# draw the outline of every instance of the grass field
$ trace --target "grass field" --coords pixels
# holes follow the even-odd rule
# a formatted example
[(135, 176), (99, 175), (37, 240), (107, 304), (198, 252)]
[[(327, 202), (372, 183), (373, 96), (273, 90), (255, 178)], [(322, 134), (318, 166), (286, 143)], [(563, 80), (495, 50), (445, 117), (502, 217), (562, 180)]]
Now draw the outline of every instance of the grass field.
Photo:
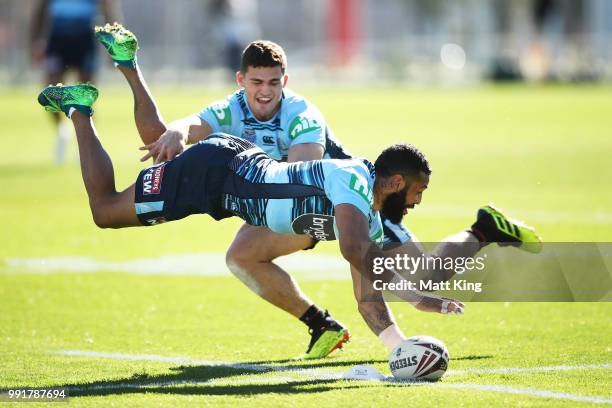
[[(337, 380), (339, 374), (358, 364), (370, 364), (389, 375), (386, 351), (357, 314), (349, 280), (336, 278), (343, 268), (334, 261), (334, 279), (325, 279), (325, 268), (311, 276), (298, 265), (297, 275), (307, 294), (350, 327), (354, 338), (344, 351), (324, 360), (305, 363), (290, 360), (304, 351), (308, 338), (305, 327), (257, 298), (232, 277), (212, 271), (223, 270), (223, 255), (240, 223), (236, 219), (216, 223), (204, 216), (146, 229), (98, 230), (91, 220), (73, 145), (73, 161), (62, 167), (53, 166), (50, 117), (35, 103), (38, 89), (0, 90), (1, 151), (0, 187), (0, 388), (70, 386), (73, 405), (160, 406), (204, 405), (227, 406), (318, 406), (398, 406), (427, 404), (453, 406), (579, 406), (598, 403), (612, 404), (612, 306), (608, 303), (469, 303), (464, 316), (450, 317), (419, 313), (406, 304), (392, 304), (400, 325), (408, 335), (425, 334), (443, 339), (451, 352), (449, 373), (435, 386)], [(546, 241), (612, 242), (612, 165), (609, 160), (612, 149), (612, 100), (608, 87), (572, 87), (487, 86), (469, 89), (297, 89), (320, 107), (339, 138), (355, 153), (374, 159), (381, 148), (395, 141), (411, 141), (429, 156), (434, 172), (422, 204), (405, 221), (422, 241), (436, 241), (471, 224), (477, 207), (492, 201), (536, 226)], [(126, 87), (102, 88), (95, 115), (97, 127), (115, 165), (118, 187), (132, 183), (140, 167), (139, 141), (132, 118), (132, 103)], [(154, 89), (167, 120), (193, 112), (230, 91)], [(339, 256), (336, 244), (319, 245), (312, 255), (325, 261)], [(171, 256), (169, 269), (149, 276), (146, 271), (162, 264)], [(212, 261), (199, 264), (196, 254), (209, 256)]]

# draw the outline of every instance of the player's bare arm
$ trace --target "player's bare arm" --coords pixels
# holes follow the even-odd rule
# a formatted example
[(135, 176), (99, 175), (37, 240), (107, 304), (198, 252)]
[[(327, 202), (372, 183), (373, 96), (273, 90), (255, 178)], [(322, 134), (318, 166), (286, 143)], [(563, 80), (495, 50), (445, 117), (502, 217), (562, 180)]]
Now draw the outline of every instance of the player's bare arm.
[(167, 125), (167, 130), (155, 141), (140, 148), (140, 150), (148, 150), (147, 154), (141, 158), (141, 161), (145, 161), (154, 156), (156, 164), (167, 160), (171, 160), (184, 151), (186, 145), (193, 144), (205, 139), (212, 133), (212, 129), (209, 124), (198, 116), (194, 114), (178, 120), (176, 120)]
[(394, 324), (392, 313), (386, 304), (381, 292), (374, 289), (373, 285), (366, 283), (373, 280), (363, 262), (371, 246), (367, 219), (356, 207), (350, 204), (341, 204), (335, 207), (336, 222), (339, 230), (339, 244), (342, 255), (350, 264), (355, 298), (358, 304), (358, 310), (372, 331), (378, 336), (385, 329)]
[[(213, 131), (210, 125), (195, 114), (176, 120), (167, 125), (167, 130), (154, 142), (146, 145), (140, 148), (142, 150), (148, 150), (147, 154), (141, 158), (141, 161), (145, 161), (152, 157), (155, 157), (155, 164), (160, 163), (164, 161), (172, 159), (184, 151), (186, 145), (194, 144), (208, 137)], [(315, 143), (305, 143), (292, 146), (288, 152), (288, 162), (319, 160), (323, 158), (324, 148), (321, 144)]]
[(293, 162), (304, 161), (319, 160), (323, 158), (324, 150), (323, 145), (316, 143), (304, 143), (302, 144), (293, 145), (290, 149), (289, 148), (287, 162)]
[[(340, 234), (339, 241), (342, 254), (351, 266), (355, 295), (359, 305), (359, 310), (371, 329), (377, 334), (376, 329), (380, 328), (384, 329), (393, 323), (393, 319), (385, 316), (386, 304), (384, 310), (380, 305), (376, 306), (372, 302), (384, 302), (382, 292), (374, 290), (372, 282), (376, 279), (381, 279), (387, 283), (402, 278), (391, 270), (387, 270), (378, 276), (373, 276), (372, 270), (368, 267), (367, 258), (376, 257), (385, 257), (385, 252), (379, 249), (369, 240), (367, 220), (359, 210), (350, 204), (342, 204), (335, 207), (336, 213), (336, 220)], [(418, 310), (428, 312), (447, 314), (453, 314), (464, 308), (463, 303), (456, 300), (418, 292), (404, 291), (391, 292), (401, 299), (411, 304)], [(360, 275), (355, 275), (356, 271)]]

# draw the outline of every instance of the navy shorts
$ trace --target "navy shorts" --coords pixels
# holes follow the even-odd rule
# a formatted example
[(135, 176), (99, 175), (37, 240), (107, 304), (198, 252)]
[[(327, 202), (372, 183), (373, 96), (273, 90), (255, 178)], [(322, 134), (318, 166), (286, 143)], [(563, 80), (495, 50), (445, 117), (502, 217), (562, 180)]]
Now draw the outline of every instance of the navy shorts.
[(75, 69), (90, 74), (95, 73), (97, 67), (96, 52), (96, 43), (92, 29), (89, 33), (76, 35), (70, 34), (60, 34), (52, 32), (48, 40), (46, 52), (46, 69), (49, 74), (58, 74), (70, 69)]
[(233, 214), (222, 208), (223, 187), (229, 171), (228, 163), (236, 156), (237, 150), (221, 145), (204, 141), (193, 146), (173, 160), (149, 167), (141, 171), (137, 179), (135, 189), (135, 209), (140, 222), (146, 226), (154, 225), (168, 221), (178, 220), (192, 214), (208, 214), (217, 219), (227, 218)]

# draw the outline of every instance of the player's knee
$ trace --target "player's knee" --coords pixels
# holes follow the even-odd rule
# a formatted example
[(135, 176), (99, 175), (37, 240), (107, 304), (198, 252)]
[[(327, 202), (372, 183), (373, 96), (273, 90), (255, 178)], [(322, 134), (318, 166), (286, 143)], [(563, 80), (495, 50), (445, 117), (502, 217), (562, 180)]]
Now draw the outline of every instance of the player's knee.
[(232, 244), (226, 253), (226, 264), (227, 266), (233, 274), (236, 274), (243, 270), (249, 263), (248, 255), (243, 252), (239, 246)]
[(114, 225), (109, 217), (102, 213), (94, 211), (92, 211), (92, 214), (93, 220), (97, 227), (104, 229), (111, 228), (115, 227), (114, 226)]
[(91, 202), (90, 204), (92, 215), (93, 220), (96, 226), (103, 229), (112, 228), (117, 228), (118, 226), (116, 222), (108, 210), (102, 205)]
[(243, 239), (237, 237), (226, 252), (226, 264), (231, 269), (239, 268), (241, 269), (248, 268), (251, 264), (259, 262), (266, 262), (270, 260), (265, 258), (265, 253), (264, 248), (260, 247), (250, 239)]

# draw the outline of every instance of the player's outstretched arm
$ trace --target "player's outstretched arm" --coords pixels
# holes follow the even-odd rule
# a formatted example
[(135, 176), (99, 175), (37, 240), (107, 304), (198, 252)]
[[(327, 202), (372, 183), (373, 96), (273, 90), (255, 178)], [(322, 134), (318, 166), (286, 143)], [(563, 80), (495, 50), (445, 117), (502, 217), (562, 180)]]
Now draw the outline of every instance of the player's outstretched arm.
[[(349, 204), (336, 205), (336, 220), (340, 234), (340, 247), (344, 257), (360, 274), (359, 282), (354, 281), (354, 285), (360, 285), (364, 287), (360, 291), (360, 296), (357, 300), (372, 296), (376, 297), (374, 286), (374, 282), (378, 280), (383, 283), (397, 282), (403, 278), (395, 271), (388, 269), (379, 274), (374, 274), (370, 261), (377, 257), (384, 257), (389, 255), (380, 249), (368, 239), (368, 225), (365, 216), (355, 207)], [(409, 303), (421, 311), (445, 314), (462, 314), (464, 307), (463, 303), (449, 298), (445, 298), (419, 292), (406, 290), (392, 290), (388, 292)], [(415, 246), (413, 256), (422, 256)], [(366, 309), (371, 305), (365, 305)], [(373, 292), (364, 292), (369, 290)]]
[(141, 158), (141, 161), (145, 161), (151, 157), (155, 157), (155, 164), (174, 159), (178, 155), (183, 152), (187, 144), (193, 144), (205, 139), (212, 133), (212, 129), (209, 124), (197, 115), (191, 115), (182, 119), (176, 120), (167, 125), (167, 130), (155, 141), (140, 148), (140, 150), (148, 150), (147, 154)]
[(341, 204), (335, 207), (335, 215), (339, 233), (339, 242), (342, 255), (351, 265), (354, 292), (358, 305), (358, 309), (364, 319), (373, 332), (378, 335), (385, 329), (395, 323), (391, 312), (385, 302), (381, 291), (375, 289), (371, 284), (372, 278), (364, 267), (364, 261), (371, 244), (367, 219), (357, 208), (350, 204)]

